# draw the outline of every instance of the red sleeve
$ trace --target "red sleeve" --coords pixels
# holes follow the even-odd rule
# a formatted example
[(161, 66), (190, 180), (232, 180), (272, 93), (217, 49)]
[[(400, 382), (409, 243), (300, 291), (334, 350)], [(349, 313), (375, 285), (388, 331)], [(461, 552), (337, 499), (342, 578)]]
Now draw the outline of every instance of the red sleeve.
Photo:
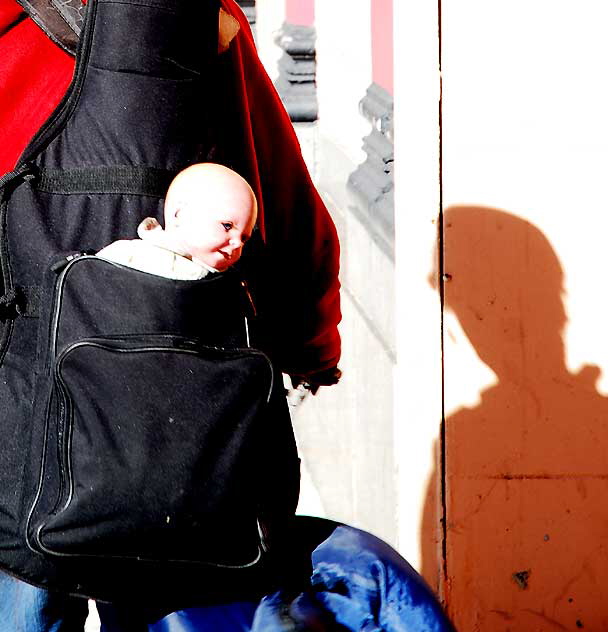
[(231, 45), (232, 66), (243, 131), (240, 138), (245, 141), (244, 152), (249, 154), (249, 178), (261, 201), (260, 224), (268, 254), (266, 274), (269, 286), (264, 295), (270, 306), (273, 334), (276, 339), (280, 364), (286, 373), (304, 374), (337, 366), (340, 355), (340, 339), (337, 326), (341, 318), (338, 275), (339, 267), (339, 245), (335, 226), (308, 173), (293, 126), (273, 86), (258, 57), (246, 18), (233, 0), (221, 0), (223, 8), (241, 21), (241, 30)]

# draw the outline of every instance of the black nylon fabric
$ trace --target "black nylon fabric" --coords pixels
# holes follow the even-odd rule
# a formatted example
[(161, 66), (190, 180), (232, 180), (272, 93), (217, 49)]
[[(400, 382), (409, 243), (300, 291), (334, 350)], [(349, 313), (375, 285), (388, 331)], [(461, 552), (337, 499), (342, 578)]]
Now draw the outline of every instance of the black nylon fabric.
[(204, 344), (225, 347), (243, 347), (247, 345), (245, 319), (247, 312), (247, 297), (237, 275), (232, 271), (222, 275), (212, 275), (200, 281), (178, 281), (135, 270), (92, 256), (77, 256), (58, 279), (54, 278), (52, 269), (47, 278), (48, 285), (54, 287), (53, 281), (57, 280), (56, 299), (62, 303), (55, 306), (60, 316), (56, 325), (57, 348), (64, 348), (82, 338), (94, 336), (128, 336), (163, 333), (192, 338)]
[(59, 410), (67, 409), (64, 418), (52, 409), (49, 422), (64, 426), (56, 450), (49, 449), (51, 459), (58, 453), (63, 466), (58, 488), (50, 479), (48, 467), (44, 472), (42, 493), (51, 497), (44, 500), (53, 508), (31, 523), (31, 546), (61, 555), (112, 556), (161, 560), (199, 561), (211, 564), (240, 565), (254, 563), (259, 556), (254, 455), (250, 455), (256, 415), (263, 414), (269, 371), (267, 360), (246, 355), (218, 354), (205, 349), (181, 349), (156, 343), (148, 337), (132, 347), (132, 340), (80, 344), (58, 361), (58, 381), (63, 391)]
[[(216, 87), (218, 2), (214, 1), (196, 2), (178, 0), (136, 1), (98, 0), (87, 6), (87, 17), (77, 64), (78, 78), (71, 96), (55, 115), (59, 118), (69, 118), (61, 135), (54, 139), (42, 133), (42, 140), (49, 145), (46, 152), (36, 158), (36, 163), (47, 169), (66, 169), (88, 166), (111, 165), (143, 165), (179, 170), (187, 164), (206, 158), (214, 146), (212, 102)], [(31, 159), (27, 150), (24, 158)]]
[[(40, 471), (36, 501), (28, 520), (28, 542), (33, 549), (53, 555), (122, 557), (240, 566), (254, 563), (260, 555), (258, 525), (258, 488), (266, 482), (259, 478), (255, 450), (274, 428), (268, 410), (275, 376), (267, 356), (246, 347), (241, 289), (231, 274), (195, 282), (164, 279), (89, 256), (75, 257), (58, 277), (51, 267), (46, 309), (41, 322), (38, 395), (34, 424), (47, 430), (42, 465), (32, 461), (32, 472)], [(223, 347), (202, 343), (205, 336)]]
[[(40, 307), (26, 317), (16, 314), (0, 319), (0, 428), (4, 444), (0, 461), (0, 567), (30, 583), (111, 601), (125, 595), (163, 601), (246, 591), (267, 581), (263, 562), (239, 569), (213, 568), (200, 562), (211, 554), (237, 565), (249, 559), (257, 534), (250, 534), (256, 511), (271, 524), (294, 512), (298, 490), (297, 454), (280, 380), (274, 380), (270, 401), (266, 405), (268, 360), (235, 351), (242, 343), (243, 294), (229, 282), (230, 292), (214, 281), (177, 283), (128, 270), (130, 281), (123, 283), (116, 264), (92, 269), (95, 264), (73, 268), (81, 276), (66, 287), (65, 311), (58, 320), (56, 352), (86, 338), (103, 337), (105, 347), (85, 346), (64, 360), (64, 390), (53, 388), (53, 354), (49, 354), (54, 294), (44, 293)], [(138, 171), (164, 176), (194, 162), (213, 159), (217, 149), (211, 104), (216, 82), (217, 2), (184, 2), (180, 0), (89, 0), (74, 80), (68, 95), (26, 150), (12, 181), (4, 180), (0, 210), (0, 259), (4, 294), (39, 287), (57, 275), (48, 271), (61, 253), (98, 250), (114, 240), (136, 235), (136, 227), (145, 216), (161, 218), (163, 202), (153, 184), (138, 194), (127, 182), (107, 191), (56, 190), (37, 174), (109, 169), (114, 173)], [(135, 440), (145, 414), (140, 408), (119, 421), (129, 439), (121, 449), (115, 415), (122, 415), (119, 399), (107, 395), (127, 387), (126, 376), (142, 377), (133, 392), (162, 383), (166, 373), (195, 375), (184, 379), (189, 391), (211, 379), (206, 390), (221, 395), (220, 420), (231, 419), (228, 435), (250, 450), (203, 473), (197, 455), (186, 449), (193, 416), (209, 404), (185, 395), (173, 400), (156, 394), (153, 406), (165, 416), (178, 409), (183, 420), (172, 442), (157, 428)], [(183, 476), (125, 518), (129, 493), (119, 488), (143, 461), (153, 474), (137, 483), (143, 496), (151, 479), (160, 485), (172, 472)], [(223, 482), (231, 510), (205, 499), (176, 462), (180, 452), (195, 472)], [(116, 351), (116, 336), (126, 348), (140, 335), (163, 336), (171, 351), (148, 363), (139, 352)], [(211, 511), (221, 517), (216, 527), (208, 527), (209, 539), (194, 547), (194, 530)], [(191, 487), (181, 518), (162, 516), (161, 507), (180, 505), (179, 489)], [(202, 424), (192, 436), (194, 446), (219, 432)], [(94, 506), (109, 488), (118, 493), (101, 514)], [(246, 411), (233, 409), (237, 386), (243, 391)], [(199, 350), (198, 360), (174, 350), (182, 344)], [(126, 463), (116, 474), (109, 471), (112, 458)], [(144, 398), (131, 393), (127, 407), (136, 408)], [(227, 349), (219, 359), (205, 348), (215, 346)], [(243, 488), (232, 480), (233, 473), (250, 480)], [(236, 543), (222, 553), (218, 538)], [(65, 428), (61, 407), (72, 406)], [(66, 467), (63, 453), (69, 448), (74, 459)], [(168, 380), (170, 392), (179, 388), (178, 378)], [(171, 530), (189, 525), (174, 539)], [(103, 458), (91, 448), (103, 444)], [(167, 546), (168, 556), (152, 558)], [(110, 413), (95, 401), (109, 402)], [(170, 454), (155, 452), (164, 445)], [(142, 548), (134, 546), (135, 531)], [(57, 552), (43, 551), (50, 544)], [(160, 545), (159, 534), (168, 536)]]

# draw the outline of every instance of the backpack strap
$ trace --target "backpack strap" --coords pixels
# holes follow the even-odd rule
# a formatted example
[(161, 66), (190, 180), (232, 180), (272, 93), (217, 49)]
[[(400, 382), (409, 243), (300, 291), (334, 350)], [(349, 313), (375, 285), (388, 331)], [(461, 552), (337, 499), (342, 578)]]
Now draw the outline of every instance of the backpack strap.
[(164, 198), (171, 180), (177, 175), (177, 171), (140, 165), (115, 165), (84, 168), (65, 169), (39, 169), (32, 185), (38, 190), (44, 192), (62, 194), (122, 194), (143, 195)]
[[(0, 179), (0, 191), (27, 179), (37, 191), (58, 194), (121, 194), (140, 195), (163, 198), (171, 181), (178, 171), (155, 168), (142, 165), (136, 166), (115, 166), (69, 169), (40, 169), (31, 163), (27, 163)], [(41, 290), (40, 286), (16, 286), (6, 288), (5, 293), (0, 296), (0, 321), (14, 319), (18, 316), (38, 318)]]
[(83, 26), (86, 5), (80, 0), (26, 0), (16, 0), (34, 21), (47, 35), (53, 41), (69, 54), (73, 56), (75, 55), (79, 37)]

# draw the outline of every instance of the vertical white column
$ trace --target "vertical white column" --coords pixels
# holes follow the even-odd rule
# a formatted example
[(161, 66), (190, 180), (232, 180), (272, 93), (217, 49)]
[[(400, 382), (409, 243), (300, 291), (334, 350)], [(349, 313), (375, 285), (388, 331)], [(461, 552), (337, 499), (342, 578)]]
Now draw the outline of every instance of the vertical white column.
[(415, 568), (421, 568), (420, 531), (429, 480), (435, 469), (434, 449), (439, 438), (442, 410), (441, 321), (440, 299), (429, 278), (435, 270), (440, 210), (440, 118), (439, 15), (438, 2), (421, 2), (417, 0), (400, 0), (394, 4), (395, 114), (395, 164), (396, 332), (397, 362), (394, 374), (395, 448), (398, 497), (399, 550)]
[(278, 61), (283, 51), (275, 42), (275, 37), (285, 19), (285, 4), (284, 0), (261, 0), (257, 5), (257, 20), (256, 22), (258, 54), (264, 65), (267, 73), (274, 82), (277, 78), (279, 73), (278, 66)]

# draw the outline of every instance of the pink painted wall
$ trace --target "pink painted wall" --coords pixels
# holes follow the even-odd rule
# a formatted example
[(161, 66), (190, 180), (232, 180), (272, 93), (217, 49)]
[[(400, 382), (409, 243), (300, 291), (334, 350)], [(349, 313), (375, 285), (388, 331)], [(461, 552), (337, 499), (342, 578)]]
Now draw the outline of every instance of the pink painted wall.
[(286, 6), (285, 21), (290, 24), (304, 26), (313, 26), (314, 22), (314, 0), (286, 0)]
[(372, 80), (393, 95), (393, 0), (372, 0), (371, 26), (372, 30)]

